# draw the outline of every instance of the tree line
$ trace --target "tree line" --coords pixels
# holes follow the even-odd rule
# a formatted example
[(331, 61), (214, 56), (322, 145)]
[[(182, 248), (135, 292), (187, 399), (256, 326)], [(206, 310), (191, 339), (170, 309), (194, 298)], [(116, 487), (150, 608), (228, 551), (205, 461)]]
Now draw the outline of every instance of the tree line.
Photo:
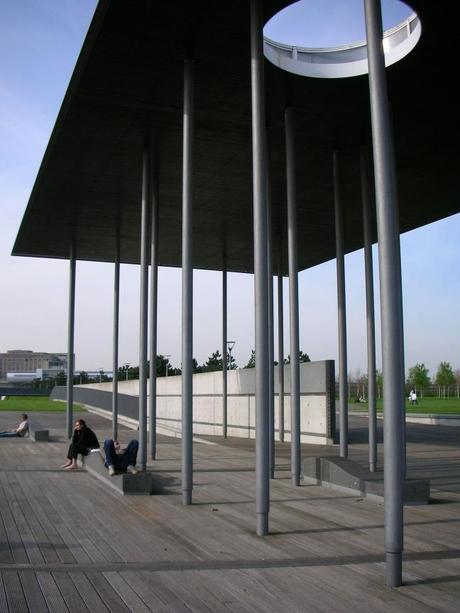
[[(409, 368), (408, 374), (405, 384), (408, 389), (413, 389), (423, 397), (424, 394), (436, 395), (440, 397), (447, 397), (454, 392), (458, 397), (460, 394), (460, 369), (454, 370), (451, 364), (446, 361), (442, 361), (438, 366), (435, 374), (433, 378), (430, 377), (429, 370), (424, 363), (417, 363), (413, 366)], [(357, 371), (354, 376), (349, 375), (348, 382), (349, 394), (361, 398), (366, 397), (366, 393), (368, 386), (368, 375)], [(377, 396), (382, 398), (383, 388), (383, 375), (381, 371), (376, 370), (376, 378)]]
[[(223, 371), (223, 357), (218, 348), (207, 359), (203, 364), (199, 364), (194, 357), (192, 363), (193, 373), (201, 373)], [(168, 357), (163, 355), (156, 356), (156, 373), (158, 377), (180, 375), (182, 370), (178, 367), (174, 367), (170, 362)], [(139, 379), (139, 366), (134, 367), (120, 367), (118, 371), (118, 380), (129, 379)], [(227, 370), (234, 370), (239, 368), (233, 355), (227, 353)], [(248, 361), (243, 368), (255, 368), (256, 363), (255, 350), (252, 350)], [(302, 351), (299, 351), (299, 362), (311, 362), (310, 357)], [(284, 361), (285, 365), (290, 363), (290, 355)], [(274, 365), (278, 365), (278, 361), (274, 361)], [(150, 367), (150, 363), (148, 363), (148, 368)]]

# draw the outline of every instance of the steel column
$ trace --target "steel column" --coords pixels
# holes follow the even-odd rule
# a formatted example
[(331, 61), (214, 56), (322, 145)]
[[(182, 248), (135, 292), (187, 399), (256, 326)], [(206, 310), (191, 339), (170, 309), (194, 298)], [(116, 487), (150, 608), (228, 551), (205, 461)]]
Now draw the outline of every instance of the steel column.
[(256, 366), (256, 495), (257, 535), (264, 535), (268, 533), (269, 494), (269, 421), (268, 417), (269, 387), (268, 316), (268, 276), (266, 243), (267, 239), (267, 203), (265, 109), (262, 6), (260, 0), (251, 0), (251, 21), (250, 25), (251, 51), (251, 97), (252, 121), (253, 192), (254, 248), (255, 306), (255, 344)]
[(119, 342), (119, 307), (120, 267), (120, 253), (119, 236), (117, 238), (116, 256), (114, 266), (114, 291), (113, 314), (113, 359), (112, 400), (112, 438), (117, 441), (118, 438), (118, 376)]
[(272, 232), (271, 209), (270, 173), (269, 164), (269, 149), (268, 144), (269, 140), (268, 129), (266, 133), (267, 140), (266, 159), (267, 203), (267, 264), (268, 300), (267, 304), (268, 312), (268, 328), (267, 332), (268, 338), (269, 367), (268, 372), (269, 400), (268, 410), (269, 420), (269, 472), (270, 478), (274, 478), (275, 468), (275, 421), (274, 398), (274, 330), (273, 313), (274, 309), (273, 298), (273, 266), (272, 251), (273, 241)]
[(157, 372), (156, 368), (157, 356), (157, 340), (158, 298), (158, 230), (159, 208), (159, 186), (158, 169), (155, 168), (152, 172), (151, 233), (150, 288), (151, 293), (150, 304), (150, 360), (149, 383), (149, 432), (150, 454), (151, 459), (155, 460), (157, 451), (156, 423), (157, 417)]
[(380, 0), (365, 0), (365, 9), (369, 70), (369, 82), (377, 220), (379, 259), (383, 373), (384, 379), (384, 492), (386, 575), (387, 584), (392, 587), (400, 586), (402, 582), (403, 522), (403, 496), (405, 465), (405, 435), (403, 329), (400, 251), (398, 210), (392, 138), (388, 100), (382, 39), (383, 33)]
[(142, 470), (146, 470), (147, 460), (147, 358), (148, 336), (148, 278), (149, 256), (149, 219), (150, 215), (152, 182), (151, 177), (151, 155), (150, 148), (146, 145), (143, 151), (142, 184), (141, 238), (140, 264), (140, 326), (139, 349), (139, 461)]
[(348, 394), (347, 371), (347, 343), (346, 320), (346, 301), (344, 255), (344, 237), (342, 204), (340, 178), (339, 157), (338, 151), (334, 151), (333, 156), (333, 173), (334, 197), (336, 248), (337, 286), (338, 320), (338, 339), (339, 361), (339, 408), (340, 430), (340, 456), (346, 458), (348, 455)]
[[(268, 341), (269, 363), (268, 379), (269, 391), (269, 457), (270, 477), (274, 479), (275, 467), (275, 418), (274, 395), (274, 317), (273, 313), (274, 309), (273, 298), (273, 278), (272, 267), (271, 244), (271, 240), (267, 240), (267, 257), (268, 279)], [(270, 235), (270, 228), (271, 224), (269, 223), (268, 232)]]
[(224, 261), (222, 275), (222, 363), (223, 367), (222, 392), (222, 434), (225, 439), (227, 436), (227, 364), (228, 360), (227, 343), (227, 274), (226, 263)]
[(371, 220), (370, 212), (371, 202), (368, 161), (366, 151), (362, 148), (360, 153), (361, 187), (365, 266), (366, 292), (367, 343), (368, 385), (368, 419), (369, 441), (369, 471), (375, 472), (377, 464), (377, 422), (376, 399), (376, 360), (375, 337), (375, 321), (373, 275), (373, 266)]
[(192, 501), (193, 477), (193, 367), (193, 272), (192, 249), (192, 221), (193, 209), (192, 205), (193, 191), (193, 134), (194, 112), (194, 63), (190, 60), (185, 60), (184, 65), (183, 135), (183, 182), (182, 205), (182, 501), (183, 505), (190, 505)]
[(67, 437), (70, 439), (73, 433), (73, 388), (74, 366), (74, 335), (75, 313), (75, 289), (76, 267), (75, 248), (72, 241), (70, 248), (69, 267), (69, 295), (68, 318), (68, 334), (67, 345), (68, 349), (67, 362), (67, 406), (66, 415)]
[(294, 126), (293, 109), (289, 108), (285, 110), (286, 167), (287, 203), (288, 256), (289, 270), (289, 302), (290, 324), (290, 367), (291, 429), (291, 470), (292, 484), (297, 487), (300, 483), (300, 466), (301, 462), (300, 439), (300, 376), (299, 353), (299, 309), (298, 286), (298, 255), (297, 232), (297, 214), (295, 160)]
[(280, 264), (278, 275), (278, 347), (278, 394), (279, 404), (278, 408), (279, 422), (279, 440), (283, 443), (285, 438), (284, 425), (284, 338), (283, 289), (283, 277), (281, 271), (281, 262)]

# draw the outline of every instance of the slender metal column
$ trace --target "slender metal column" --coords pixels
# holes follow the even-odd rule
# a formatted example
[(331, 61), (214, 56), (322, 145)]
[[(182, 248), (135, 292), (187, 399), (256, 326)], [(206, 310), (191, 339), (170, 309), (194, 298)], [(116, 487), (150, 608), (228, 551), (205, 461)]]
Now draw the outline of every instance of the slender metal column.
[(223, 369), (222, 392), (222, 404), (223, 408), (222, 415), (222, 434), (225, 439), (227, 436), (227, 359), (228, 355), (227, 346), (227, 273), (226, 264), (224, 261), (222, 275), (222, 359)]
[(369, 440), (369, 471), (375, 472), (377, 465), (377, 422), (376, 399), (376, 360), (375, 337), (375, 322), (373, 276), (373, 265), (370, 210), (371, 203), (368, 162), (366, 151), (362, 148), (360, 154), (361, 186), (365, 265), (366, 293), (367, 339), (368, 385), (368, 418)]
[(280, 265), (278, 276), (278, 359), (278, 392), (279, 405), (278, 409), (279, 413), (279, 440), (283, 443), (285, 438), (284, 425), (284, 324), (283, 320), (284, 316), (283, 299), (283, 277), (281, 273), (281, 267)]
[(384, 429), (384, 489), (386, 576), (387, 584), (392, 587), (400, 586), (402, 581), (403, 521), (403, 496), (405, 465), (405, 438), (403, 328), (399, 228), (395, 172), (382, 40), (382, 22), (380, 0), (365, 0), (365, 10), (369, 68), (369, 81), (377, 220), (379, 259), (383, 373), (384, 377), (384, 404), (385, 408)]
[(265, 159), (266, 163), (267, 199), (267, 264), (268, 300), (267, 304), (268, 312), (268, 328), (267, 332), (268, 338), (269, 367), (268, 372), (269, 400), (268, 410), (269, 426), (269, 472), (270, 478), (274, 478), (275, 474), (275, 419), (274, 396), (274, 318), (273, 313), (274, 309), (273, 298), (273, 265), (272, 250), (273, 242), (272, 231), (271, 208), (270, 172), (269, 155), (269, 134), (267, 128), (266, 133), (266, 154)]
[(335, 213), (336, 252), (337, 272), (338, 329), (339, 369), (339, 406), (340, 428), (340, 456), (346, 458), (348, 455), (348, 394), (347, 371), (347, 343), (346, 320), (346, 301), (344, 255), (343, 217), (340, 180), (339, 161), (339, 152), (334, 150), (333, 157), (334, 206)]
[(69, 262), (70, 266), (69, 275), (69, 296), (68, 319), (68, 340), (67, 344), (68, 348), (67, 363), (67, 406), (66, 417), (67, 435), (69, 439), (72, 437), (73, 429), (73, 390), (74, 366), (74, 335), (75, 313), (75, 288), (76, 266), (75, 249), (73, 241), (70, 248), (70, 253)]
[(193, 273), (192, 250), (192, 219), (193, 209), (192, 205), (193, 189), (193, 134), (194, 112), (194, 62), (187, 59), (184, 63), (184, 96), (183, 119), (183, 181), (182, 236), (182, 501), (183, 505), (190, 505), (192, 501), (193, 477), (193, 391), (192, 384), (193, 372), (192, 368), (193, 352)]
[(147, 462), (147, 358), (148, 336), (148, 278), (149, 256), (149, 217), (151, 202), (151, 153), (149, 148), (146, 144), (143, 151), (142, 200), (141, 225), (140, 280), (140, 327), (139, 350), (139, 461), (142, 470), (146, 470)]
[[(269, 447), (269, 455), (270, 477), (274, 479), (275, 473), (275, 418), (274, 395), (274, 317), (273, 313), (274, 309), (273, 298), (273, 280), (272, 257), (271, 252), (272, 242), (270, 237), (267, 243), (267, 257), (268, 279), (268, 337), (269, 369), (268, 373), (269, 381), (269, 436), (270, 440)], [(268, 235), (271, 236), (271, 221), (268, 217)]]
[(289, 283), (290, 340), (291, 416), (291, 471), (292, 483), (295, 487), (300, 485), (300, 466), (301, 462), (300, 439), (300, 376), (299, 353), (299, 314), (298, 281), (297, 207), (296, 194), (295, 159), (294, 127), (293, 122), (293, 108), (286, 108), (285, 114), (286, 162), (287, 204)]
[(112, 391), (112, 438), (117, 441), (118, 438), (118, 376), (119, 342), (119, 296), (120, 274), (120, 253), (119, 238), (117, 235), (117, 251), (114, 266), (114, 292), (113, 315), (113, 368)]
[(256, 495), (257, 535), (266, 535), (268, 531), (269, 495), (269, 423), (268, 415), (269, 391), (269, 360), (267, 332), (268, 328), (268, 311), (267, 307), (268, 295), (267, 250), (266, 248), (267, 232), (266, 155), (265, 114), (263, 52), (262, 12), (260, 0), (251, 0), (251, 91), (252, 125), (253, 177), (254, 257), (255, 289), (255, 343), (256, 365)]
[(151, 225), (151, 251), (150, 284), (151, 295), (150, 306), (150, 360), (149, 383), (149, 432), (150, 454), (151, 459), (156, 459), (157, 447), (156, 427), (157, 413), (157, 372), (156, 368), (157, 356), (157, 330), (158, 308), (158, 230), (159, 208), (159, 186), (158, 169), (152, 170), (152, 199), (151, 208), (152, 212)]

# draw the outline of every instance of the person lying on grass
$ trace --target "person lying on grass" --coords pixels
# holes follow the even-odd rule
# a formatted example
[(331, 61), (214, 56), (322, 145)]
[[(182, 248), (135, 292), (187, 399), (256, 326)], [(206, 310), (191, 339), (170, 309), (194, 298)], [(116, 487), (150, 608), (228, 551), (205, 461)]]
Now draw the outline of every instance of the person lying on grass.
[(27, 414), (21, 414), (21, 422), (14, 428), (10, 430), (6, 431), (0, 432), (0, 437), (24, 437), (28, 432), (29, 427), (28, 422), (28, 418)]
[(78, 454), (85, 456), (89, 454), (92, 449), (98, 449), (100, 445), (95, 433), (87, 426), (85, 420), (79, 418), (75, 423), (75, 428), (73, 434), (71, 443), (68, 450), (67, 459), (68, 459), (67, 463), (60, 466), (65, 469), (75, 469), (77, 466), (77, 460)]
[(104, 441), (105, 465), (111, 476), (118, 472), (129, 472), (133, 474), (137, 473), (136, 465), (139, 442), (134, 439), (130, 441), (125, 449), (121, 450), (119, 443), (111, 438), (106, 438)]

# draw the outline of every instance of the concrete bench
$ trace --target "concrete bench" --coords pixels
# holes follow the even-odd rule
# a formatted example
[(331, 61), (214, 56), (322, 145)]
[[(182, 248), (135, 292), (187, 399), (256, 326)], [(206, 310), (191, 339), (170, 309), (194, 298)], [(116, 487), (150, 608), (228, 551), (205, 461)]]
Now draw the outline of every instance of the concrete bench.
[(49, 429), (44, 428), (44, 426), (35, 420), (29, 420), (29, 424), (28, 428), (29, 436), (31, 439), (37, 442), (49, 442)]
[[(366, 468), (355, 462), (348, 459), (337, 457), (310, 457), (304, 459), (302, 463), (304, 483), (321, 485), (352, 493), (382, 502), (384, 497), (383, 471), (371, 472)], [(411, 505), (428, 504), (430, 500), (430, 479), (406, 479), (404, 485), (404, 505)]]
[(150, 472), (142, 471), (135, 474), (127, 473), (121, 473), (110, 476), (107, 469), (104, 464), (104, 458), (102, 452), (98, 450), (94, 450), (86, 456), (82, 456), (81, 464), (89, 473), (122, 495), (128, 495), (151, 494), (153, 486), (152, 479), (152, 475)]

